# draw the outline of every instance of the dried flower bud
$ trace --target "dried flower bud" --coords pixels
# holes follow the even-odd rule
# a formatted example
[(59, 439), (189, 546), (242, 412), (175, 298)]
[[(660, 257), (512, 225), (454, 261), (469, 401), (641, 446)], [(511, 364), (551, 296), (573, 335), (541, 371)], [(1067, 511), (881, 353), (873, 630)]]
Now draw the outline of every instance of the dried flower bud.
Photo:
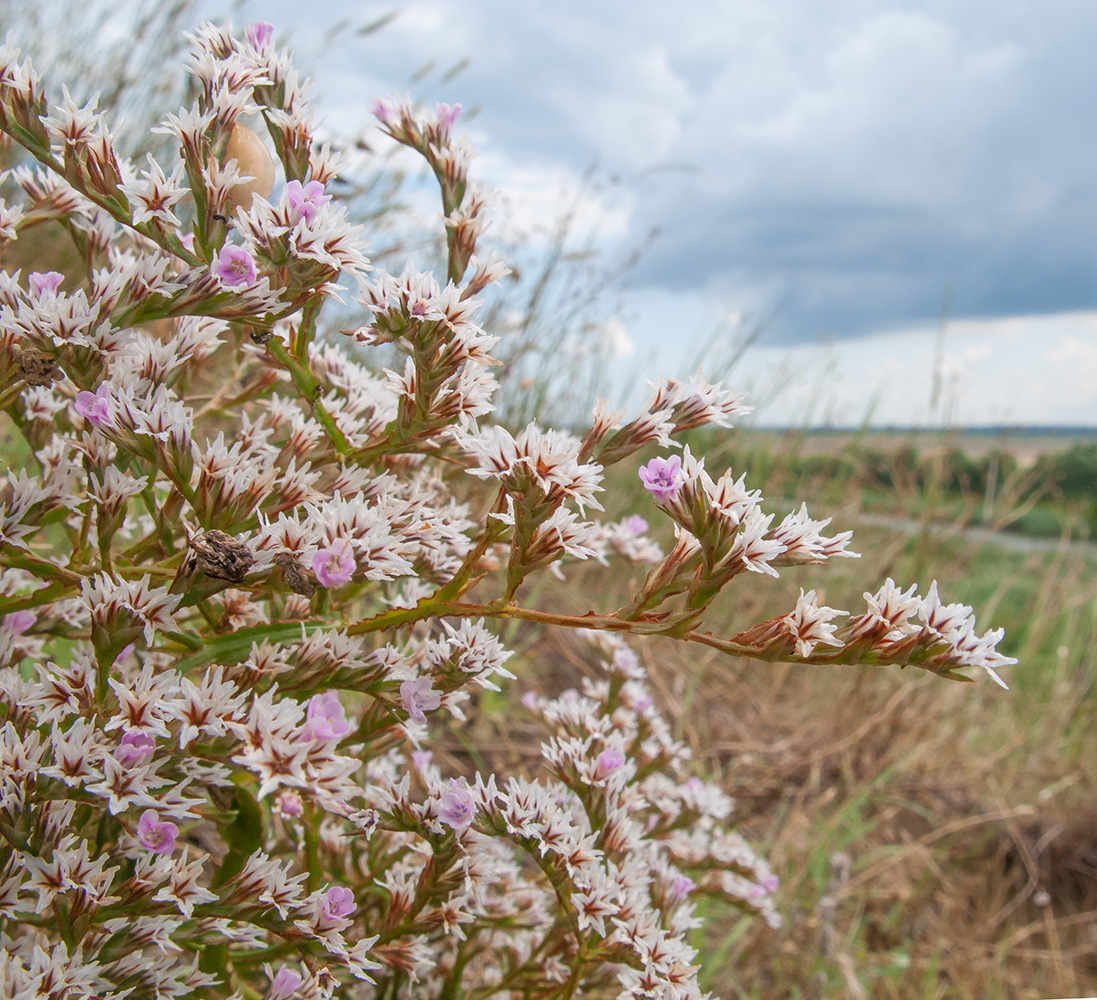
[(275, 166), (273, 158), (263, 140), (252, 130), (236, 122), (226, 145), (223, 160), (236, 159), (238, 174), (249, 179), (237, 183), (230, 191), (227, 200), (232, 208), (250, 209), (255, 194), (267, 199), (273, 188), (275, 176)]

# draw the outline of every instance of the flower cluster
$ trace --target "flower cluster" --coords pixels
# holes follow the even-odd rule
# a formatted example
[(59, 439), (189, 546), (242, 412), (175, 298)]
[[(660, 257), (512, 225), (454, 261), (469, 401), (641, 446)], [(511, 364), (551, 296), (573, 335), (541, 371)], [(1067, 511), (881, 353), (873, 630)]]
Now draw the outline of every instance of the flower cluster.
[[(946, 677), (1011, 663), (995, 650), (1001, 632), (976, 633), (970, 609), (888, 583), (852, 618), (803, 592), (795, 608), (724, 639), (701, 628), (712, 599), (739, 575), (848, 556), (849, 532), (826, 536), (804, 506), (775, 525), (760, 493), (729, 472), (714, 479), (687, 449), (640, 467), (652, 510), (628, 516), (605, 486), (605, 469), (703, 424), (725, 426), (746, 409), (739, 396), (703, 378), (663, 380), (631, 419), (599, 402), (585, 434), (491, 423), (496, 338), (479, 324), (480, 293), (506, 270), (491, 254), (477, 255), (491, 199), (469, 183), (470, 150), (454, 131), (460, 108), (387, 100), (375, 106), (383, 130), (424, 157), (440, 183), (448, 249), (444, 282), (410, 265), (398, 276), (372, 268), (364, 238), (332, 191), (339, 156), (315, 142), (305, 86), (265, 22), (235, 34), (207, 24), (192, 37), (193, 103), (161, 124), (180, 150), (177, 167), (121, 162), (97, 105), (49, 98), (29, 59), (0, 46), (0, 129), (35, 161), (6, 175), (0, 242), (48, 220), (73, 240), (65, 269), (0, 274), (0, 405), (8, 471), (0, 489), (0, 995), (83, 998), (547, 996), (700, 997), (693, 932), (711, 901), (778, 924), (777, 876), (734, 828), (732, 800), (700, 773), (658, 709), (628, 638), (659, 634), (762, 660), (915, 665)], [(503, 686), (543, 736), (538, 766), (478, 773), (434, 752), (439, 739)], [(585, 632), (596, 671), (580, 688), (549, 699), (515, 679), (522, 669), (498, 635), (513, 620)], [(626, 607), (574, 615), (540, 606), (529, 577), (579, 561), (635, 563), (648, 571)], [(363, 319), (343, 337), (325, 336), (320, 314), (335, 293), (356, 298)], [(377, 370), (370, 355), (379, 344), (406, 357), (401, 370)], [(656, 518), (675, 527), (668, 553), (649, 534)]]

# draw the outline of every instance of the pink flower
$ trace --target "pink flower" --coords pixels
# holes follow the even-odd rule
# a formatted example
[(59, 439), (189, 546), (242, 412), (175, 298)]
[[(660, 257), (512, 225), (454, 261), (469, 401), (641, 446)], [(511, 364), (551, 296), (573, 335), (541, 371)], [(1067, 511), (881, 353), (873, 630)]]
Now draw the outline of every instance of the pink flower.
[(648, 531), (649, 525), (647, 521), (640, 515), (632, 515), (624, 521), (624, 526), (631, 534), (639, 536)]
[(2, 626), (5, 631), (14, 636), (21, 635), (27, 631), (36, 621), (36, 617), (34, 613), (28, 610), (21, 610), (5, 615), (2, 621)]
[(668, 894), (670, 901), (679, 902), (685, 899), (692, 890), (696, 887), (696, 883), (692, 879), (685, 875), (679, 874), (674, 879)]
[(51, 296), (56, 295), (58, 289), (65, 276), (57, 271), (49, 271), (47, 272), (33, 272), (29, 274), (28, 279), (30, 286), (34, 290), (36, 297)]
[(635, 653), (630, 649), (626, 647), (621, 647), (614, 651), (612, 664), (613, 670), (631, 677), (636, 677), (640, 669), (639, 660)]
[(299, 793), (291, 790), (285, 790), (275, 799), (275, 804), (280, 813), (284, 816), (291, 818), (295, 818), (301, 815), (303, 811), (303, 802)]
[(462, 830), (471, 824), (475, 811), (472, 794), (463, 778), (450, 780), (450, 790), (442, 795), (440, 802), (440, 807), (439, 817), (443, 823), (458, 831)]
[(594, 780), (603, 780), (623, 766), (625, 762), (625, 757), (620, 751), (611, 748), (602, 752), (598, 757), (594, 774)]
[(344, 919), (354, 912), (356, 905), (352, 891), (344, 887), (334, 886), (326, 892), (322, 905), (322, 913), (330, 920)]
[(462, 104), (457, 104), (451, 105), (444, 103), (437, 103), (436, 108), (440, 130), (444, 136), (448, 136), (454, 124), (462, 111)]
[(73, 405), (77, 412), (87, 420), (99, 427), (111, 426), (114, 420), (113, 403), (110, 387), (107, 383), (101, 383), (94, 394), (86, 390), (80, 391), (75, 398)]
[(751, 898), (758, 900), (764, 899), (778, 890), (779, 884), (779, 880), (777, 876), (772, 874), (761, 879), (759, 883), (755, 885), (751, 891)]
[(391, 98), (375, 98), (371, 106), (371, 110), (375, 117), (385, 125), (391, 125), (396, 117), (394, 113), (393, 102)]
[(432, 711), (440, 707), (440, 694), (432, 688), (431, 677), (420, 677), (413, 680), (405, 680), (400, 687), (401, 698), (410, 718), (416, 722), (422, 724), (426, 723), (425, 711)]
[(655, 458), (639, 469), (639, 477), (658, 502), (669, 502), (674, 500), (681, 486), (680, 476), (681, 459), (675, 454), (668, 459)]
[(285, 190), (285, 200), (298, 221), (302, 219), (307, 225), (311, 225), (319, 208), (331, 200), (331, 195), (325, 194), (323, 184), (313, 179), (303, 186), (299, 180), (292, 180), (287, 183)]
[(345, 717), (345, 712), (336, 692), (328, 691), (311, 697), (309, 704), (306, 727), (314, 739), (322, 740), (337, 739), (349, 733), (351, 728)]
[(289, 1000), (296, 992), (303, 981), (300, 973), (286, 965), (280, 969), (273, 979), (266, 1000)]
[(432, 752), (423, 750), (413, 750), (410, 755), (413, 764), (417, 770), (422, 771), (431, 764)]
[(175, 824), (165, 821), (161, 823), (155, 810), (147, 809), (140, 817), (137, 828), (137, 835), (138, 843), (143, 847), (158, 854), (170, 854), (174, 849), (178, 828)]
[(155, 751), (155, 739), (140, 730), (129, 730), (123, 737), (114, 755), (115, 759), (124, 767), (130, 767), (142, 764), (150, 758)]
[(356, 566), (352, 546), (346, 539), (337, 538), (325, 548), (318, 551), (312, 558), (312, 569), (318, 581), (326, 588), (346, 583), (352, 576)]
[(226, 286), (251, 285), (256, 281), (256, 270), (254, 261), (248, 252), (241, 247), (227, 244), (221, 248), (216, 261), (212, 264), (212, 270)]
[(245, 39), (255, 50), (263, 50), (270, 44), (273, 34), (273, 26), (270, 22), (258, 21), (245, 27)]

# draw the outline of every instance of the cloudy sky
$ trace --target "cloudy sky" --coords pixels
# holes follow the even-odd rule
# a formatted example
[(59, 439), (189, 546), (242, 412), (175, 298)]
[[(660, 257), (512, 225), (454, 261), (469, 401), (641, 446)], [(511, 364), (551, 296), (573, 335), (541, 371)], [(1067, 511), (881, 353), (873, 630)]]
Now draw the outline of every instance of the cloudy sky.
[[(550, 5), (497, 0), (408, 0), (383, 31), (356, 37), (352, 29), (392, 10), (394, 5), (330, 0), (321, 6), (266, 0), (235, 9), (234, 21), (268, 18), (309, 67), (328, 128), (348, 133), (365, 123), (373, 96), (396, 92), (473, 109), (465, 123), (480, 154), (473, 173), (506, 192), (509, 224), (546, 227), (593, 162), (596, 182), (584, 196), (580, 227), (608, 264), (645, 249), (607, 326), (621, 352), (655, 373), (680, 368), (701, 336), (767, 324), (765, 338), (747, 353), (737, 377), (755, 387), (766, 423), (799, 420), (914, 422), (1097, 424), (1097, 131), (1095, 125), (1097, 5), (1090, 0), (831, 0), (695, 0), (673, 15), (664, 0), (558, 0)], [(344, 18), (347, 26), (333, 43), (324, 34)]]

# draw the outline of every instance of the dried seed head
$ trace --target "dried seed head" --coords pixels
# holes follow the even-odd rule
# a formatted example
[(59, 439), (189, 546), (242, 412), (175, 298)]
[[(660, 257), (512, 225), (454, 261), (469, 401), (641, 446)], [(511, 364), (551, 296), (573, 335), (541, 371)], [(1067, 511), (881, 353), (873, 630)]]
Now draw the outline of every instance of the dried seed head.
[(246, 545), (226, 533), (216, 530), (195, 534), (188, 543), (193, 552), (193, 565), (208, 576), (233, 582), (243, 581), (253, 561), (254, 557)]
[(283, 578), (287, 586), (295, 593), (311, 598), (316, 593), (316, 587), (304, 574), (294, 557), (289, 553), (282, 552), (276, 555), (273, 561), (281, 570)]
[(64, 374), (60, 369), (55, 358), (30, 348), (25, 348), (17, 351), (16, 357), (21, 377), (31, 386), (49, 386), (53, 382), (65, 378)]

